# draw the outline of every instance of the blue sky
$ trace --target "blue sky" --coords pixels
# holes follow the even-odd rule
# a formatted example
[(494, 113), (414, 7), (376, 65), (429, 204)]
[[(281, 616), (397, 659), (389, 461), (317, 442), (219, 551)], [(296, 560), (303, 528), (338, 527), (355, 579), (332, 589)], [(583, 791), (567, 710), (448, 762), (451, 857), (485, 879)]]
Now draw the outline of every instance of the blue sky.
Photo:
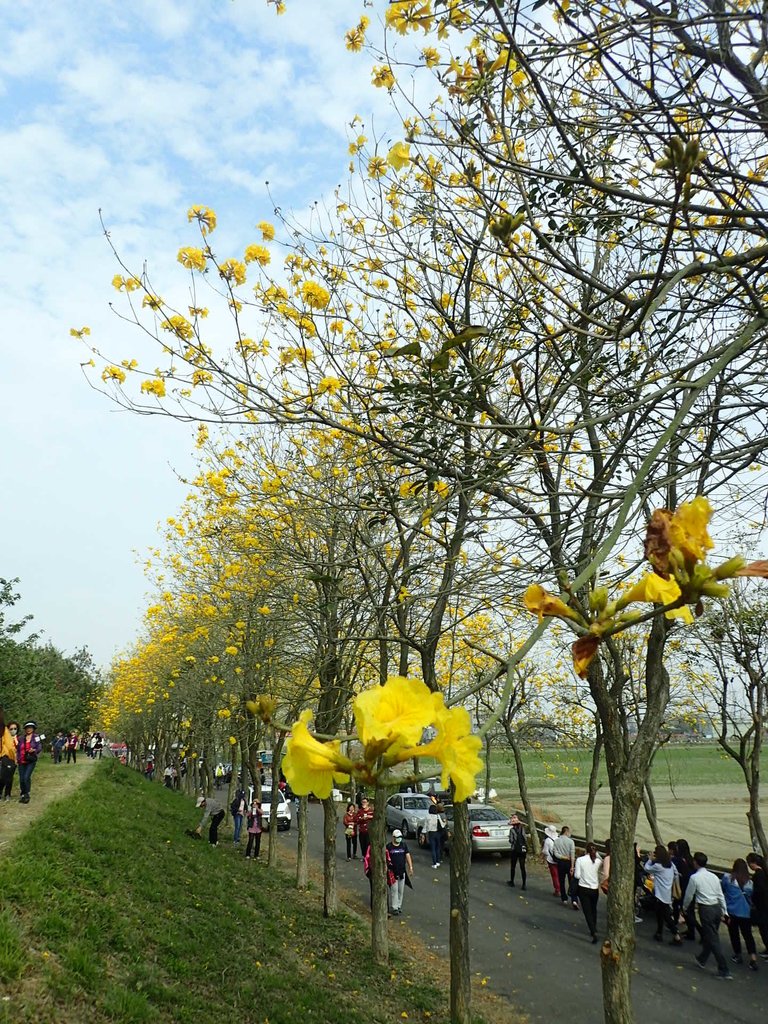
[(186, 491), (175, 475), (190, 470), (193, 428), (156, 417), (144, 418), (120, 411), (88, 387), (78, 364), (85, 358), (68, 329), (90, 324), (94, 340), (118, 357), (137, 355), (138, 336), (109, 310), (111, 277), (118, 271), (100, 228), (100, 208), (117, 248), (133, 268), (146, 261), (164, 281), (182, 282), (175, 251), (195, 240), (185, 212), (194, 202), (211, 206), (218, 214), (217, 246), (237, 250), (257, 238), (254, 225), (273, 218), (273, 203), (300, 213), (347, 177), (347, 127), (356, 113), (383, 133), (393, 122), (386, 95), (370, 86), (370, 59), (344, 49), (344, 32), (357, 21), (364, 6), (347, 0), (291, 0), (282, 18), (262, 0), (135, 0), (130, 4), (98, 0), (83, 5), (52, 0), (0, 0), (3, 47), (0, 57), (0, 179), (4, 207), (2, 333), (0, 337), (0, 577), (20, 577), (24, 607), (47, 638), (68, 652), (86, 643), (102, 665), (134, 636), (145, 603), (140, 554), (157, 541), (156, 524), (175, 512)]

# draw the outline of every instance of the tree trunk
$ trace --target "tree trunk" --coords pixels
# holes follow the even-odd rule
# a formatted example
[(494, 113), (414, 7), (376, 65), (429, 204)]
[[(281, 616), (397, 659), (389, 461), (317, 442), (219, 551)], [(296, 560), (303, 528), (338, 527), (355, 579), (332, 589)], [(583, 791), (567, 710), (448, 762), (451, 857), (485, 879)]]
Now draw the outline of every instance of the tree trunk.
[(454, 827), (450, 845), (450, 905), (449, 942), (450, 976), (450, 998), (451, 1024), (472, 1024), (471, 1001), (469, 930), (469, 881), (471, 854), (468, 811), (466, 802), (454, 804)]
[(747, 816), (753, 848), (758, 847), (755, 851), (759, 853), (764, 857), (768, 857), (768, 841), (762, 819), (760, 807), (760, 791), (759, 774), (754, 772), (749, 789), (749, 808)]
[(515, 732), (510, 729), (507, 734), (514, 755), (520, 796), (525, 810), (530, 838), (531, 853), (535, 856), (539, 855), (541, 848), (534, 815), (527, 788), (527, 781), (524, 763)]
[(645, 680), (646, 708), (633, 743), (627, 735), (623, 691), (626, 681), (617, 652), (612, 648), (613, 676), (608, 686), (601, 664), (595, 659), (588, 676), (590, 687), (601, 721), (612, 800), (611, 827), (611, 867), (607, 914), (608, 936), (601, 949), (603, 997), (605, 1024), (633, 1024), (634, 1016), (631, 999), (631, 984), (635, 944), (634, 913), (634, 881), (635, 871), (634, 838), (638, 815), (669, 696), (669, 677), (664, 666), (664, 652), (668, 626), (666, 620), (658, 618), (653, 621), (646, 647)]
[(754, 851), (759, 853), (764, 857), (768, 857), (768, 842), (762, 820), (760, 808), (760, 773), (763, 738), (763, 730), (765, 726), (763, 708), (762, 691), (758, 703), (749, 769), (749, 774), (745, 771), (750, 803), (747, 815), (750, 829), (750, 836), (753, 847), (760, 847)]
[(332, 917), (336, 915), (338, 908), (338, 902), (336, 878), (336, 856), (337, 816), (335, 803), (331, 796), (322, 801), (324, 815), (323, 819), (324, 841), (324, 884), (323, 913), (324, 917)]
[(603, 736), (599, 718), (595, 720), (595, 742), (592, 754), (592, 759), (588, 787), (588, 792), (585, 807), (585, 837), (587, 842), (594, 841), (594, 808), (596, 797), (601, 785), (599, 781), (599, 771), (601, 760), (603, 741)]
[(297, 815), (298, 842), (297, 851), (297, 867), (296, 884), (298, 889), (303, 890), (308, 887), (308, 823), (307, 819), (308, 803), (307, 796), (300, 796), (299, 801)]
[(372, 924), (371, 939), (373, 961), (384, 966), (389, 961), (387, 921), (387, 903), (388, 897), (385, 852), (385, 840), (386, 832), (385, 809), (387, 789), (376, 786), (374, 801), (374, 816), (370, 825), (369, 832), (371, 847), (371, 856), (370, 860), (372, 891)]
[(658, 826), (657, 817), (657, 811), (655, 798), (650, 781), (649, 779), (645, 785), (642, 798), (646, 816), (656, 845), (664, 845), (663, 837)]
[(634, 833), (642, 795), (642, 780), (624, 772), (614, 794), (611, 824), (611, 861), (610, 882), (607, 904), (607, 937), (601, 948), (601, 956), (604, 1014), (606, 1024), (633, 1024), (634, 1020), (631, 998), (631, 981), (635, 946), (634, 901), (635, 858), (634, 849)]
[(485, 761), (484, 802), (486, 804), (490, 802), (491, 775), (491, 737), (487, 733), (484, 738), (485, 746)]

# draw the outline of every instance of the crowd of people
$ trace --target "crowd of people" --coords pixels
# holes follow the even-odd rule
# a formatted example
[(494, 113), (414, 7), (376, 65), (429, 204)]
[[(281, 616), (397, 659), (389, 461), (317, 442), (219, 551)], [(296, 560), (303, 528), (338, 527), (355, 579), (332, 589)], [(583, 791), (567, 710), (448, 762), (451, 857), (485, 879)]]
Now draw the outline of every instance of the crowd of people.
[[(758, 957), (768, 961), (768, 880), (764, 858), (754, 852), (735, 860), (731, 869), (720, 876), (708, 868), (708, 856), (702, 852), (692, 852), (686, 839), (679, 839), (642, 854), (635, 846), (634, 882), (636, 898), (635, 923), (642, 923), (641, 912), (649, 909), (655, 918), (654, 941), (663, 942), (666, 931), (672, 945), (681, 946), (687, 941), (700, 941), (701, 949), (695, 957), (696, 964), (704, 970), (711, 955), (715, 959), (719, 978), (730, 981), (733, 976), (720, 941), (720, 923), (726, 924), (730, 943), (732, 964), (745, 964), (752, 972), (758, 969), (756, 930), (764, 946)], [(546, 826), (542, 855), (550, 874), (554, 895), (566, 906), (582, 911), (592, 942), (598, 942), (597, 912), (599, 896), (608, 892), (611, 884), (610, 842), (606, 840), (602, 856), (594, 843), (587, 843), (584, 854), (578, 857), (575, 843), (566, 825), (559, 830)], [(518, 841), (519, 824), (510, 822), (510, 843), (513, 849)], [(515, 883), (515, 858), (513, 853), (511, 885)]]
[(49, 751), (54, 764), (76, 763), (78, 752), (94, 759), (101, 759), (105, 745), (105, 738), (101, 732), (86, 732), (80, 735), (75, 731), (59, 730), (47, 745), (45, 735), (38, 732), (37, 722), (30, 718), (21, 725), (15, 720), (6, 721), (4, 711), (0, 707), (0, 801), (7, 802), (13, 798), (14, 779), (18, 778), (19, 795), (18, 803), (29, 804), (31, 797), (31, 785), (32, 775), (38, 761), (45, 751)]

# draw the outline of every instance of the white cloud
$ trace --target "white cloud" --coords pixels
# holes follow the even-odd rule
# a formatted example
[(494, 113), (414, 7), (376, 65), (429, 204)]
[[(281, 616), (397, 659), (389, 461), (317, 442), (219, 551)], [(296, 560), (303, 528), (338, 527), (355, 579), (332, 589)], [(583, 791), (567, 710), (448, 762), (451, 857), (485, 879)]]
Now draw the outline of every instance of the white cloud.
[(354, 113), (385, 129), (394, 122), (385, 93), (370, 88), (370, 60), (344, 49), (343, 35), (360, 13), (348, 0), (291, 0), (282, 19), (261, 0), (134, 2), (95, 0), (86, 5), (63, 4), (58, 0), (0, 0), (4, 36), (0, 62), (0, 184), (4, 196), (6, 285), (0, 346), (0, 432), (0, 478), (10, 499), (0, 503), (1, 576), (20, 576), (24, 605), (51, 639), (68, 650), (87, 642), (102, 663), (135, 632), (146, 586), (132, 554), (155, 542), (155, 523), (176, 511), (185, 491), (169, 467), (189, 472), (192, 427), (157, 418), (141, 418), (120, 411), (86, 385), (78, 363), (88, 357), (69, 336), (69, 328), (90, 324), (94, 340), (114, 357), (157, 361), (156, 351), (110, 310), (110, 280), (117, 269), (99, 221), (100, 208), (117, 250), (134, 271), (147, 261), (157, 287), (184, 300), (189, 279), (175, 261), (176, 248), (193, 240), (185, 209), (192, 203), (207, 203), (220, 215), (215, 247), (229, 255), (255, 239), (255, 222), (272, 217), (272, 203), (302, 212), (347, 176), (346, 132)]

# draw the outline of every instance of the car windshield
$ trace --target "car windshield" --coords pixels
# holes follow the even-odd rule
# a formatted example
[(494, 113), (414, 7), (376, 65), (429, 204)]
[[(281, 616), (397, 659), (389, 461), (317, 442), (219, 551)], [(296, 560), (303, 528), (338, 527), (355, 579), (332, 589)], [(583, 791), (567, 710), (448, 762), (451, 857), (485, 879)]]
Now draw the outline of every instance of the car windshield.
[(410, 796), (406, 796), (404, 799), (403, 805), (405, 809), (426, 809), (430, 806), (430, 801), (428, 797)]
[(507, 822), (507, 816), (495, 808), (489, 807), (481, 807), (479, 808), (471, 808), (469, 813), (470, 821), (473, 822), (481, 821), (488, 822)]
[[(262, 803), (271, 803), (271, 788), (263, 788), (262, 791), (262, 798), (261, 796)], [(281, 795), (278, 790), (277, 799), (279, 803), (281, 799)]]

